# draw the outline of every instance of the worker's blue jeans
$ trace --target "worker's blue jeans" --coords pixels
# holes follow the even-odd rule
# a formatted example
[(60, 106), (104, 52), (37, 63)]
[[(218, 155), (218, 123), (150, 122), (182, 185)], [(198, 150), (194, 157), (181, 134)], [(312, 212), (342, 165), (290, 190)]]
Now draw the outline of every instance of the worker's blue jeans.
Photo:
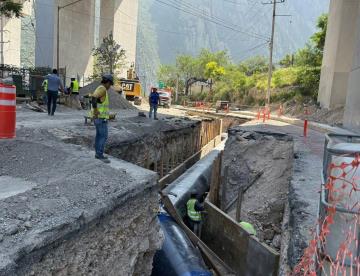
[(150, 108), (149, 117), (150, 118), (152, 117), (152, 113), (154, 110), (154, 117), (156, 120), (157, 116), (157, 111), (158, 105), (156, 104), (150, 104)]
[(50, 91), (50, 89), (47, 93), (47, 106), (48, 114), (53, 116), (56, 110), (58, 94), (58, 91)]
[(96, 128), (95, 147), (96, 156), (99, 157), (103, 157), (104, 155), (104, 151), (106, 142), (108, 138), (108, 123), (106, 119), (95, 119), (94, 122)]

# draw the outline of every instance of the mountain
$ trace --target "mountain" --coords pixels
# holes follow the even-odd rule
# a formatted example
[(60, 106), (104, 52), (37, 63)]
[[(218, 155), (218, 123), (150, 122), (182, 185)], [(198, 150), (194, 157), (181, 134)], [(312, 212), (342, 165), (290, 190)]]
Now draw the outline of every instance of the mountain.
[[(268, 55), (268, 41), (271, 31), (272, 5), (262, 3), (270, 0), (140, 0), (139, 25), (139, 42), (143, 52), (151, 53), (154, 64), (163, 63), (168, 64), (173, 63), (178, 54), (197, 54), (201, 48), (208, 48), (214, 51), (221, 50), (227, 50), (233, 61), (237, 62), (254, 55)], [(274, 47), (275, 60), (278, 60), (286, 54), (293, 52), (304, 46), (316, 29), (316, 20), (323, 13), (327, 13), (329, 6), (329, 0), (285, 0), (285, 2), (277, 4), (277, 14), (290, 16), (277, 16)]]

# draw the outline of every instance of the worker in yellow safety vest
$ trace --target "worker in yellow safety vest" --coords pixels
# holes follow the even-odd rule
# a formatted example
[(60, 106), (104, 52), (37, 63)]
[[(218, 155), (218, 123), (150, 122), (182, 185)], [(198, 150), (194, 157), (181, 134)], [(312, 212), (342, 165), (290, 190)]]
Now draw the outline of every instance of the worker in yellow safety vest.
[(201, 212), (205, 210), (204, 209), (203, 205), (199, 202), (197, 193), (193, 192), (192, 194), (191, 192), (191, 196), (187, 203), (187, 215), (189, 219), (189, 222), (191, 230), (198, 236), (200, 236), (201, 230), (202, 215)]
[(48, 90), (48, 81), (46, 78), (42, 83), (42, 85), (41, 85), (43, 89), (44, 93), (42, 98), (45, 105), (47, 104), (48, 98), (48, 94), (47, 96)]
[(71, 105), (75, 105), (76, 108), (80, 110), (82, 109), (81, 103), (80, 101), (79, 90), (80, 88), (78, 80), (73, 76), (71, 79), (70, 93), (71, 101)]
[(239, 223), (242, 228), (251, 235), (252, 235), (256, 236), (257, 234), (255, 227), (250, 223), (243, 221), (242, 221)]
[(109, 102), (109, 98), (108, 91), (113, 84), (113, 75), (107, 74), (102, 77), (102, 82), (91, 96), (92, 98), (92, 108), (91, 115), (93, 118), (96, 129), (95, 146), (95, 158), (100, 160), (106, 163), (110, 163), (110, 160), (104, 156), (105, 145), (108, 138), (108, 121), (110, 117)]

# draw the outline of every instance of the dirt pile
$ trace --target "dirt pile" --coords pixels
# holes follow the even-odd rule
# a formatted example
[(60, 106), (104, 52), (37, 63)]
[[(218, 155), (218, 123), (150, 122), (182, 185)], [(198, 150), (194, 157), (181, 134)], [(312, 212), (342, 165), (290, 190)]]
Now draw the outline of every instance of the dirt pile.
[(293, 142), (292, 138), (284, 134), (278, 133), (266, 133), (248, 131), (239, 127), (229, 129), (229, 138), (226, 144), (224, 152), (222, 168), (223, 172), (227, 171), (226, 184), (226, 204), (228, 213), (235, 218), (236, 210), (236, 199), (240, 188), (243, 189), (244, 193), (241, 208), (241, 220), (250, 222), (255, 226), (258, 238), (277, 249), (281, 248), (281, 238), (283, 217), (285, 208), (292, 171), (293, 155)]
[(308, 114), (310, 115), (305, 116), (304, 111), (304, 104), (297, 104), (293, 101), (288, 101), (284, 106), (285, 114), (294, 117), (301, 119), (307, 119), (316, 122), (330, 125), (335, 126), (341, 126), (343, 123), (344, 107), (339, 107), (332, 109), (322, 108), (317, 105), (313, 103), (307, 105)]
[[(108, 93), (109, 94), (110, 108), (111, 109), (120, 109), (133, 110), (138, 109), (129, 102), (120, 94), (112, 88), (111, 88)], [(84, 96), (95, 91), (98, 86), (100, 85), (100, 81), (95, 81), (86, 86), (82, 87), (80, 90), (80, 96)]]

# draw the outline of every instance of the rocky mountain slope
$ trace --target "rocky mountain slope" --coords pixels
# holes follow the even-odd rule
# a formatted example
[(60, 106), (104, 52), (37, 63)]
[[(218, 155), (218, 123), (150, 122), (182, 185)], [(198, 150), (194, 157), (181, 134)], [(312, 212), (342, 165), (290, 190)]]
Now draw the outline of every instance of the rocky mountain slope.
[[(139, 42), (143, 52), (150, 52), (156, 64), (159, 58), (162, 63), (172, 63), (177, 55), (181, 53), (196, 54), (202, 48), (208, 48), (212, 50), (227, 50), (234, 61), (239, 61), (251, 56), (268, 53), (267, 41), (270, 36), (271, 28), (272, 5), (264, 5), (261, 0), (198, 0), (194, 1), (186, 0), (140, 0), (140, 13)], [(316, 19), (323, 13), (328, 11), (329, 5), (329, 0), (287, 0), (283, 3), (278, 3), (277, 15), (292, 15), (277, 17), (275, 41), (275, 58), (277, 59), (304, 46), (316, 28)], [(142, 61), (147, 64), (152, 61)]]

